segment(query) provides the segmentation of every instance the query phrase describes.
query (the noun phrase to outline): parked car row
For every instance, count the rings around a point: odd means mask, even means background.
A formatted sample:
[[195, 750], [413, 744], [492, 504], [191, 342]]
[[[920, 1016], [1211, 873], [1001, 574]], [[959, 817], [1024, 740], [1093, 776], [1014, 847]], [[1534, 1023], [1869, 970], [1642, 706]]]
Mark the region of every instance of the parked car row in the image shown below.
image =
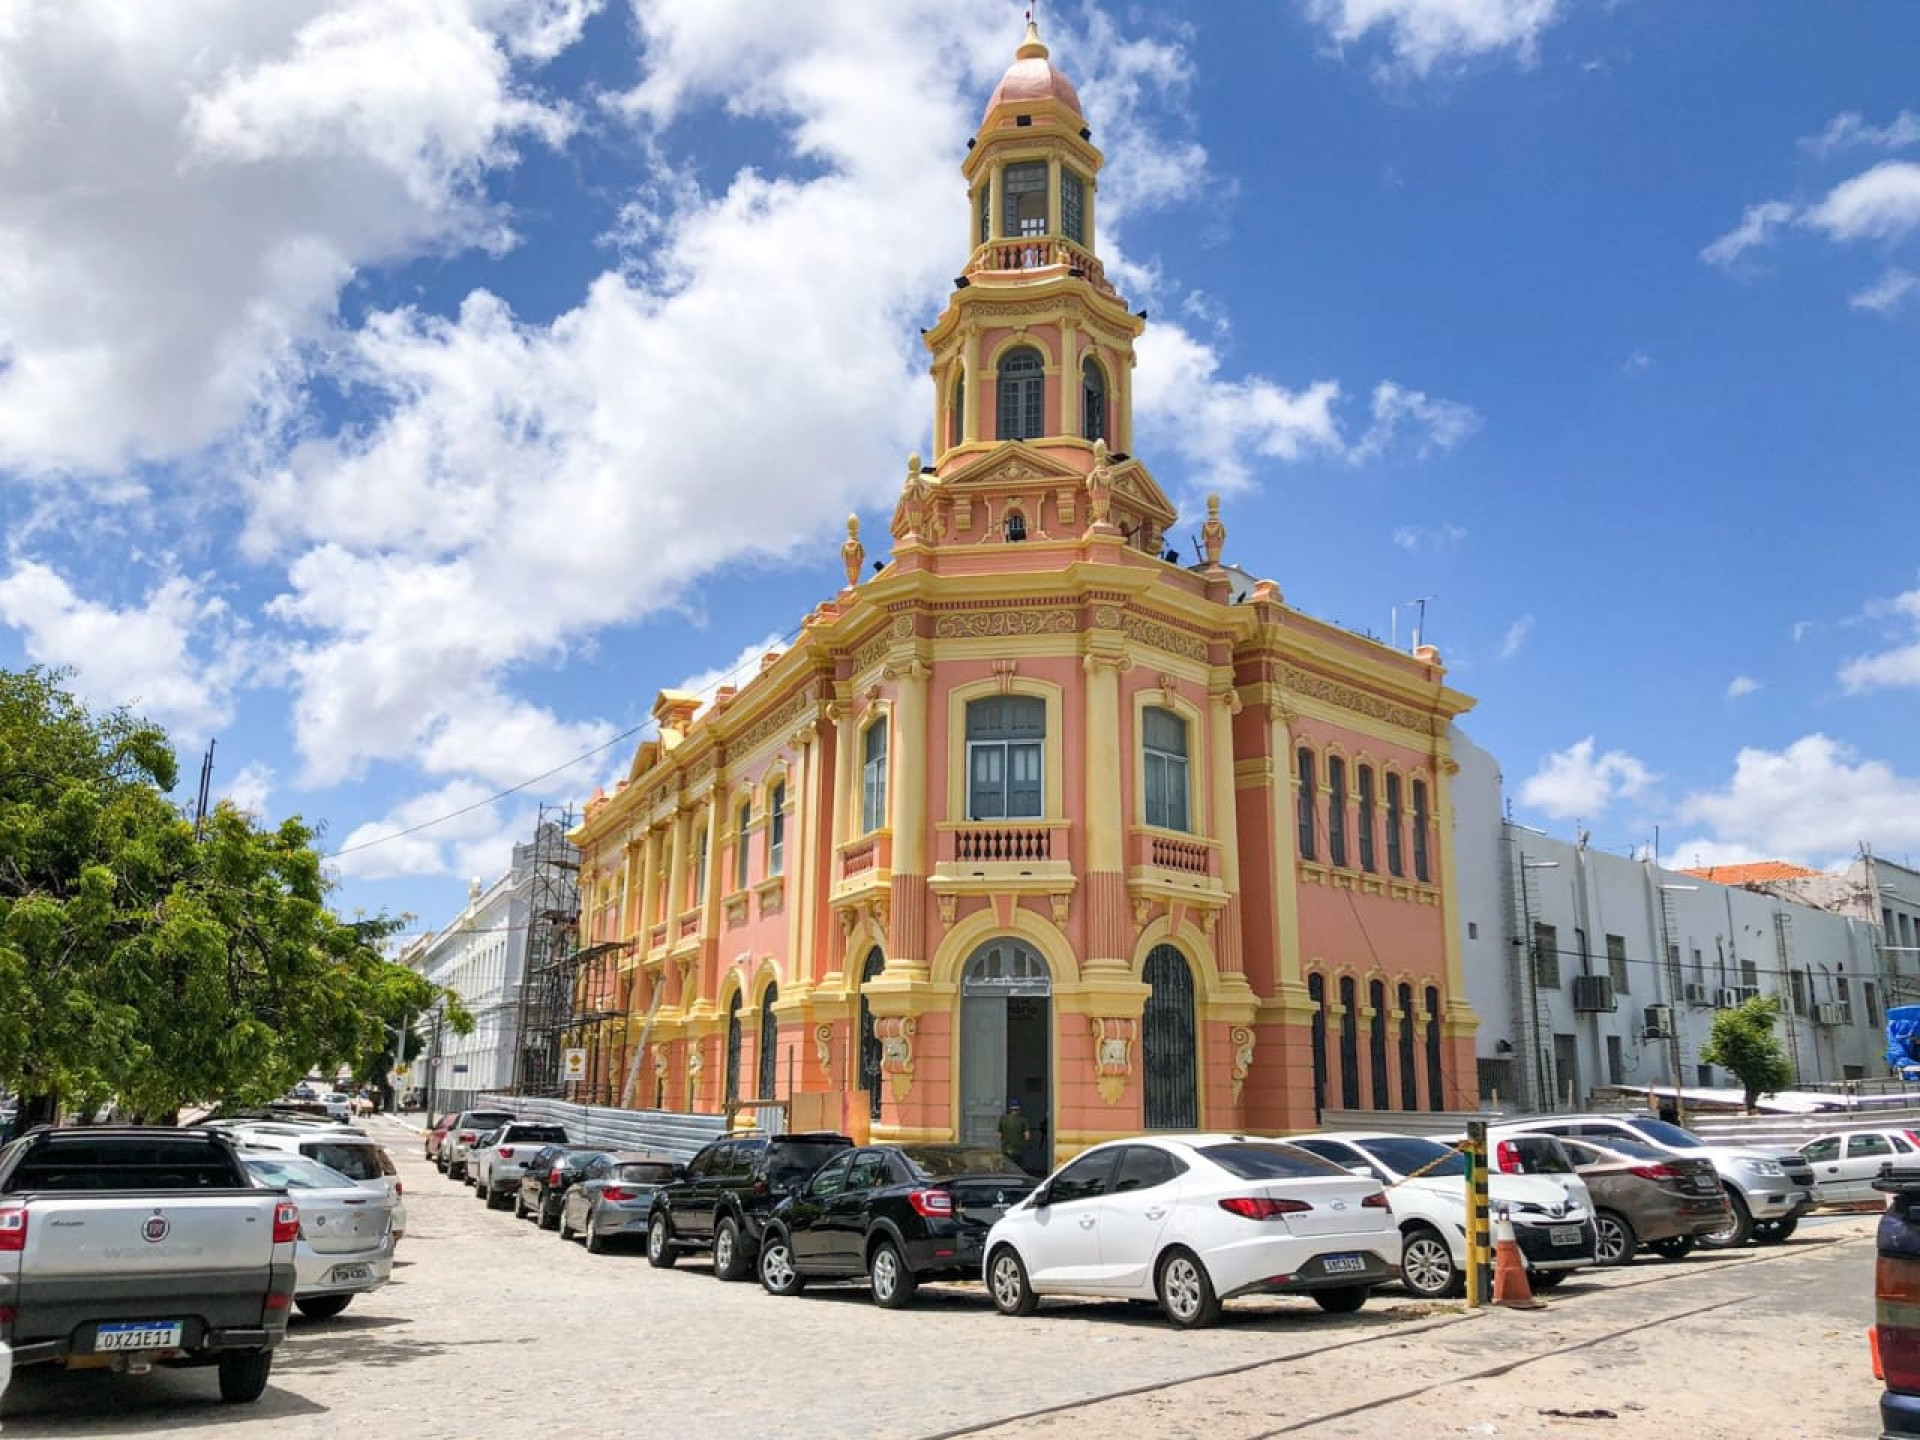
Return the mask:
[[[599, 1251], [642, 1233], [654, 1268], [706, 1253], [719, 1280], [757, 1278], [769, 1294], [791, 1296], [813, 1281], [864, 1281], [881, 1307], [905, 1307], [924, 1281], [981, 1279], [999, 1311], [1027, 1315], [1047, 1295], [1103, 1296], [1156, 1304], [1175, 1327], [1211, 1324], [1226, 1301], [1250, 1294], [1303, 1295], [1333, 1314], [1357, 1311], [1376, 1288], [1396, 1281], [1425, 1299], [1465, 1293], [1467, 1159], [1456, 1144], [1389, 1132], [1303, 1134], [1279, 1139], [1227, 1134], [1147, 1135], [1097, 1144], [1039, 1181], [991, 1149], [939, 1143], [861, 1144], [835, 1132], [729, 1135], [708, 1143], [684, 1167], [655, 1156], [572, 1145], [557, 1128], [463, 1112], [443, 1118], [427, 1134], [428, 1153], [491, 1200], [510, 1183], [514, 1213]], [[1722, 1150], [1649, 1116], [1551, 1116], [1490, 1131], [1489, 1199], [1510, 1222], [1534, 1287], [1546, 1290], [1584, 1266], [1629, 1264], [1644, 1249], [1673, 1260], [1705, 1246], [1784, 1240], [1812, 1200], [1810, 1172], [1800, 1158]]]

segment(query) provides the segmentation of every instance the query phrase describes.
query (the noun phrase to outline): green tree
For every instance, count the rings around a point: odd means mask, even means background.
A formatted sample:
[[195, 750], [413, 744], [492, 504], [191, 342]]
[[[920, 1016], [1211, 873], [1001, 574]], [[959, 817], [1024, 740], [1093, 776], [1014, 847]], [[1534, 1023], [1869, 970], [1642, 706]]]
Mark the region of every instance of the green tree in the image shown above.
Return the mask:
[[1705, 1064], [1722, 1066], [1735, 1076], [1743, 1086], [1745, 1106], [1749, 1114], [1755, 1110], [1758, 1097], [1788, 1087], [1794, 1078], [1792, 1067], [1775, 1031], [1780, 1012], [1778, 996], [1758, 995], [1731, 1009], [1718, 1012], [1713, 1019], [1708, 1041], [1700, 1050], [1700, 1060]]
[[[379, 1048], [380, 1017], [406, 1005], [422, 1011], [440, 995], [424, 978], [386, 960], [378, 946], [396, 922], [340, 919], [326, 904], [330, 887], [310, 828], [296, 818], [267, 829], [225, 803], [207, 817], [201, 833], [168, 798], [178, 767], [164, 732], [121, 709], [95, 716], [61, 686], [62, 675], [38, 669], [0, 672], [0, 1083], [39, 1100], [42, 1113], [55, 1095], [86, 1109], [110, 1099], [151, 1118], [203, 1101], [259, 1102], [277, 1096], [314, 1066], [332, 1067]], [[447, 1010], [456, 1029], [472, 1023], [453, 996]]]

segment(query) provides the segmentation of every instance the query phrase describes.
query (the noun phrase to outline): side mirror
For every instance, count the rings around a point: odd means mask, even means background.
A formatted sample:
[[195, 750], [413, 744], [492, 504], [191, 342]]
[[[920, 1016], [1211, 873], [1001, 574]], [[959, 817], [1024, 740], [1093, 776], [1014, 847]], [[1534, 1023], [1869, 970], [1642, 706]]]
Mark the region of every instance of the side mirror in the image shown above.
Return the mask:
[[1033, 1192], [1031, 1203], [1035, 1209], [1043, 1209], [1048, 1207], [1051, 1202], [1050, 1186], [1042, 1185]]
[[688, 1167], [683, 1164], [674, 1164], [672, 1171], [672, 1179], [676, 1181], [685, 1180], [688, 1175]]

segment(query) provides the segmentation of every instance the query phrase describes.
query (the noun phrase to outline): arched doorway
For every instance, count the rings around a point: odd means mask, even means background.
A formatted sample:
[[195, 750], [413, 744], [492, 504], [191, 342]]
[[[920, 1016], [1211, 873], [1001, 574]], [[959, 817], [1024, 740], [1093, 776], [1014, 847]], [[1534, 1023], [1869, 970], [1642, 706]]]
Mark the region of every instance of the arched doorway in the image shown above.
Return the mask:
[[761, 1000], [761, 1019], [758, 1052], [758, 1098], [771, 1099], [777, 1095], [778, 1021], [774, 1009], [778, 996], [777, 984], [769, 980]]
[[1144, 1123], [1148, 1130], [1193, 1130], [1199, 1127], [1194, 984], [1191, 966], [1180, 950], [1170, 944], [1156, 945], [1145, 960], [1143, 979], [1152, 988], [1143, 1012], [1142, 1041], [1145, 1104]]
[[881, 1074], [882, 1048], [875, 1032], [874, 1018], [866, 992], [867, 985], [882, 974], [885, 966], [884, 952], [876, 945], [868, 953], [862, 968], [860, 994], [859, 1068], [858, 1085], [868, 1095], [871, 1120], [880, 1120], [882, 1099]]
[[1021, 1159], [1026, 1168], [1040, 1173], [1051, 1167], [1052, 1148], [1050, 1063], [1051, 1057], [1051, 972], [1039, 951], [1019, 940], [1004, 936], [981, 945], [969, 959], [963, 971], [961, 1029], [961, 1140], [989, 1147], [999, 1145], [998, 1122], [1011, 1099], [1018, 1099], [1033, 1134]]
[[724, 1084], [724, 1095], [725, 1101], [729, 1106], [739, 1099], [739, 1081], [742, 1049], [741, 994], [736, 990], [729, 1002], [726, 1041]]

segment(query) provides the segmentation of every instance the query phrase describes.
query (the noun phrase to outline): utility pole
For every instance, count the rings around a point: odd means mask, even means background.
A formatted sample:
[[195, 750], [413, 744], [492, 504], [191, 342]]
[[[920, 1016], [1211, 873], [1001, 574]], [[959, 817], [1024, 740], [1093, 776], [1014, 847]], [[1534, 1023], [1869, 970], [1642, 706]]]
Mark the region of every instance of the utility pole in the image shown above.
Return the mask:
[[203, 836], [205, 816], [209, 805], [210, 787], [216, 741], [211, 739], [203, 760], [198, 789], [194, 825], [194, 838], [197, 843]]

